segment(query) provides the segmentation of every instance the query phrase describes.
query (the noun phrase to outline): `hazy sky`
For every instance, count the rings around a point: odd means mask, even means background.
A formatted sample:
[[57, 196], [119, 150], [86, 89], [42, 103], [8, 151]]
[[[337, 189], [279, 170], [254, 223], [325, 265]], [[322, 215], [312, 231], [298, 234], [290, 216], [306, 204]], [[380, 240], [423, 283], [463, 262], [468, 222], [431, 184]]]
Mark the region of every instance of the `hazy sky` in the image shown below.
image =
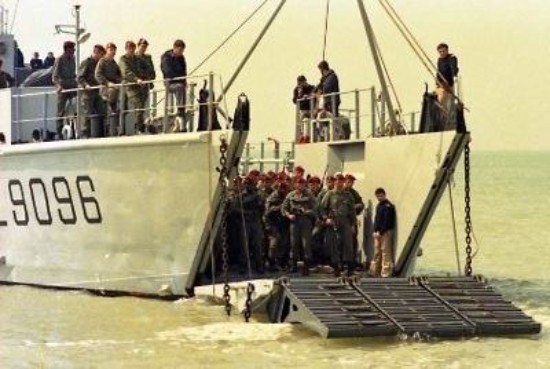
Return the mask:
[[[393, 4], [431, 57], [438, 57], [434, 47], [441, 41], [449, 42], [452, 52], [458, 55], [465, 101], [471, 112], [467, 116], [467, 122], [473, 133], [475, 149], [492, 150], [507, 149], [550, 150], [550, 102], [550, 44], [547, 37], [550, 32], [550, 0], [462, 0], [458, 1], [424, 0], [420, 1], [392, 0]], [[262, 1], [260, 0], [81, 0], [83, 21], [93, 37], [83, 47], [82, 57], [88, 56], [92, 44], [112, 41], [122, 46], [125, 40], [146, 37], [150, 42], [150, 50], [157, 65], [160, 53], [170, 48], [174, 39], [181, 38], [187, 42], [186, 55], [190, 71]], [[297, 74], [305, 74], [310, 81], [318, 82], [319, 75], [316, 65], [321, 60], [325, 5], [325, 0], [288, 0], [279, 16], [234, 86], [230, 94], [229, 109], [233, 110], [235, 95], [244, 91], [250, 96], [253, 112], [253, 141], [271, 136], [289, 140], [293, 133], [294, 109], [290, 100]], [[327, 53], [327, 59], [339, 75], [342, 91], [378, 85], [365, 34], [355, 0], [331, 0]], [[378, 40], [405, 112], [419, 110], [425, 81], [433, 87], [432, 79], [382, 11], [378, 1], [366, 0], [366, 5], [377, 33]], [[54, 24], [74, 23], [70, 10], [75, 0], [20, 0], [14, 31], [28, 63], [32, 51], [39, 51], [42, 55], [51, 50], [58, 54], [66, 37], [54, 34]], [[199, 72], [216, 71], [227, 80], [279, 0], [271, 0], [257, 17]], [[15, 0], [0, 0], [9, 6], [13, 14]], [[364, 95], [362, 111], [368, 113], [368, 98]], [[365, 120], [365, 129], [370, 129], [370, 123]]]

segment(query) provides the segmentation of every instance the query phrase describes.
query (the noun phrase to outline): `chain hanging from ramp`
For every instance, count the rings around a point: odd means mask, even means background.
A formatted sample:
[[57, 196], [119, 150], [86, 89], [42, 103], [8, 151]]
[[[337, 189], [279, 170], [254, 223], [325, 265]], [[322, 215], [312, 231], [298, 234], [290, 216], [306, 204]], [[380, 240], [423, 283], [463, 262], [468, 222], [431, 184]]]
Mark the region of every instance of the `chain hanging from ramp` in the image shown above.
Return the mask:
[[223, 277], [224, 281], [223, 294], [223, 299], [225, 303], [225, 311], [229, 317], [231, 314], [231, 305], [230, 288], [228, 280], [229, 262], [227, 235], [227, 209], [228, 205], [227, 190], [227, 178], [230, 176], [227, 168], [227, 161], [226, 154], [228, 149], [228, 145], [225, 136], [223, 136], [219, 139], [221, 140], [219, 166], [218, 170], [220, 173], [219, 180], [219, 184], [222, 191], [223, 207], [223, 214], [221, 224], [222, 259], [223, 263]]
[[246, 290], [247, 296], [245, 304], [244, 317], [246, 322], [248, 323], [252, 314], [252, 296], [255, 290], [254, 284], [250, 282], [248, 282]]
[[471, 214], [470, 181], [470, 148], [468, 143], [465, 147], [464, 155], [465, 177], [465, 231], [466, 235], [465, 239], [466, 243], [466, 253], [465, 276], [472, 276], [472, 249], [471, 245], [472, 239], [471, 235], [472, 227], [471, 218]]

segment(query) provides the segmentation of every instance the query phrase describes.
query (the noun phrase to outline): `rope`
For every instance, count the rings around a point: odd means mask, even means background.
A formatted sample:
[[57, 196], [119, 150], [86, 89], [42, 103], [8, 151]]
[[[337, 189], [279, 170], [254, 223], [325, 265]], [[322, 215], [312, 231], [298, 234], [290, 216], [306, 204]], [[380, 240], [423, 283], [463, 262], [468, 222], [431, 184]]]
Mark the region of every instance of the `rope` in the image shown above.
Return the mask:
[[193, 69], [190, 74], [192, 75], [226, 44], [227, 44], [234, 35], [251, 20], [254, 16], [269, 0], [264, 0], [235, 30], [234, 30], [206, 57], [200, 62], [198, 66]]
[[326, 0], [326, 6], [325, 21], [324, 34], [323, 43], [323, 47], [322, 60], [326, 60], [326, 48], [327, 42], [328, 28], [328, 24], [330, 12], [330, 0]]
[[460, 276], [461, 274], [461, 267], [459, 249], [457, 231], [455, 215], [453, 196], [452, 195], [452, 190], [451, 181], [449, 180], [447, 184], [448, 186], [448, 190], [450, 205], [452, 224], [454, 237], [455, 251], [455, 256], [456, 258], [458, 275]]

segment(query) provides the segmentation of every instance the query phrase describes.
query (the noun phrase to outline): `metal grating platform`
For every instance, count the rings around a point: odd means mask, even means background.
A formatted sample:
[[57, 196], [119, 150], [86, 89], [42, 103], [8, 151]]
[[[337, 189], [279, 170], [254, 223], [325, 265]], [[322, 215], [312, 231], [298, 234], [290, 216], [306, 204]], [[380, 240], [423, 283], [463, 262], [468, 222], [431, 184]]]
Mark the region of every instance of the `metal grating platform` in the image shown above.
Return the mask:
[[268, 309], [272, 322], [283, 322], [300, 323], [317, 332], [324, 337], [359, 337], [374, 336], [417, 335], [433, 337], [462, 337], [479, 335], [532, 334], [540, 333], [541, 325], [507, 301], [481, 278], [420, 278], [362, 279], [298, 278], [293, 280], [284, 279], [280, 280]]

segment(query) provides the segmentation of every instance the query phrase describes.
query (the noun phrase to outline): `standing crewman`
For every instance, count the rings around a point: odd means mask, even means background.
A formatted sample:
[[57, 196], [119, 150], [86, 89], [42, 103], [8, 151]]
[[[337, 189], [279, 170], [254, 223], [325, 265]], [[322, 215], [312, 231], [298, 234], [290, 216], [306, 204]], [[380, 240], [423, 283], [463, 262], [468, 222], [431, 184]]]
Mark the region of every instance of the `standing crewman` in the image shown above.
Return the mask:
[[180, 127], [181, 132], [187, 132], [187, 128], [185, 118], [185, 113], [187, 77], [187, 68], [185, 56], [183, 54], [186, 46], [183, 40], [176, 40], [173, 45], [172, 49], [166, 51], [161, 57], [161, 68], [168, 92], [175, 94], [177, 110], [177, 114], [182, 121], [182, 127]]
[[64, 124], [64, 118], [66, 114], [67, 103], [76, 97], [76, 91], [64, 92], [64, 90], [73, 89], [77, 89], [76, 74], [75, 49], [75, 43], [71, 41], [66, 41], [63, 45], [63, 54], [57, 58], [54, 64], [52, 76], [52, 83], [56, 86], [57, 94], [57, 115], [58, 117], [56, 129], [59, 140], [62, 138], [62, 132]]
[[136, 44], [132, 41], [127, 41], [125, 45], [125, 54], [120, 57], [119, 64], [124, 82], [130, 84], [125, 87], [129, 110], [133, 110], [135, 114], [135, 132], [144, 133], [145, 131], [145, 121], [144, 117], [145, 111], [145, 107], [148, 95], [148, 87], [143, 82], [147, 80], [147, 75], [144, 66], [136, 55]]
[[307, 182], [304, 177], [299, 177], [294, 180], [295, 189], [286, 196], [282, 206], [282, 214], [290, 220], [291, 258], [291, 271], [296, 272], [301, 252], [303, 255], [303, 265], [302, 274], [306, 276], [309, 272], [309, 265], [312, 258], [311, 241], [313, 225], [317, 212], [317, 204], [316, 200], [306, 188]]
[[301, 75], [297, 77], [297, 86], [294, 88], [292, 102], [299, 107], [298, 108], [300, 114], [299, 118], [301, 122], [304, 118], [312, 118], [312, 113], [315, 109], [315, 100], [314, 98], [315, 86], [309, 84], [305, 76]]
[[321, 75], [321, 79], [319, 84], [317, 88], [323, 95], [323, 109], [331, 113], [335, 117], [339, 117], [339, 108], [341, 101], [340, 96], [339, 81], [337, 76], [335, 72], [329, 66], [328, 62], [323, 60], [318, 65]]
[[81, 135], [82, 138], [97, 137], [104, 137], [104, 125], [105, 105], [100, 95], [98, 88], [99, 84], [95, 77], [95, 70], [98, 62], [105, 54], [105, 48], [99, 44], [94, 46], [91, 56], [82, 61], [78, 69], [77, 79], [79, 87], [83, 89], [81, 102], [83, 119]]
[[357, 264], [359, 262], [358, 257], [359, 251], [358, 236], [358, 232], [359, 224], [357, 220], [357, 216], [358, 216], [364, 211], [365, 205], [360, 195], [357, 190], [353, 187], [356, 179], [352, 174], [345, 174], [345, 188], [349, 193], [352, 197], [354, 202], [355, 216], [352, 226], [353, 243], [354, 259]]
[[268, 259], [270, 267], [270, 271], [283, 270], [288, 263], [289, 245], [289, 222], [288, 218], [284, 217], [281, 211], [283, 203], [288, 193], [288, 185], [284, 182], [276, 182], [274, 186], [274, 190], [271, 195], [267, 198], [265, 208], [264, 221], [266, 232], [268, 236]]
[[458, 74], [459, 70], [457, 57], [454, 55], [449, 53], [449, 46], [445, 43], [440, 43], [437, 47], [437, 49], [439, 56], [437, 64], [438, 68], [438, 72], [436, 80], [438, 100], [443, 106], [447, 107], [447, 103], [450, 94], [454, 94], [454, 79]]
[[115, 57], [117, 48], [115, 44], [110, 42], [106, 46], [106, 55], [98, 61], [95, 72], [95, 77], [99, 84], [103, 86], [102, 91], [103, 99], [107, 101], [109, 108], [109, 132], [111, 136], [115, 136], [117, 133], [119, 109], [118, 103], [120, 90], [119, 86], [113, 86], [122, 83], [122, 74], [120, 69], [114, 58]]
[[384, 188], [379, 188], [374, 192], [379, 202], [376, 208], [376, 213], [375, 217], [373, 239], [374, 237], [374, 254], [369, 271], [369, 275], [373, 277], [391, 277], [393, 273], [393, 235], [396, 223], [396, 214], [394, 206], [387, 198]]
[[341, 173], [335, 176], [336, 181], [335, 188], [327, 192], [323, 199], [322, 207], [323, 215], [327, 229], [326, 241], [330, 249], [331, 261], [337, 275], [339, 275], [342, 269], [346, 269], [349, 275], [352, 271], [354, 260], [352, 226], [356, 218], [353, 198], [345, 188], [345, 177]]

